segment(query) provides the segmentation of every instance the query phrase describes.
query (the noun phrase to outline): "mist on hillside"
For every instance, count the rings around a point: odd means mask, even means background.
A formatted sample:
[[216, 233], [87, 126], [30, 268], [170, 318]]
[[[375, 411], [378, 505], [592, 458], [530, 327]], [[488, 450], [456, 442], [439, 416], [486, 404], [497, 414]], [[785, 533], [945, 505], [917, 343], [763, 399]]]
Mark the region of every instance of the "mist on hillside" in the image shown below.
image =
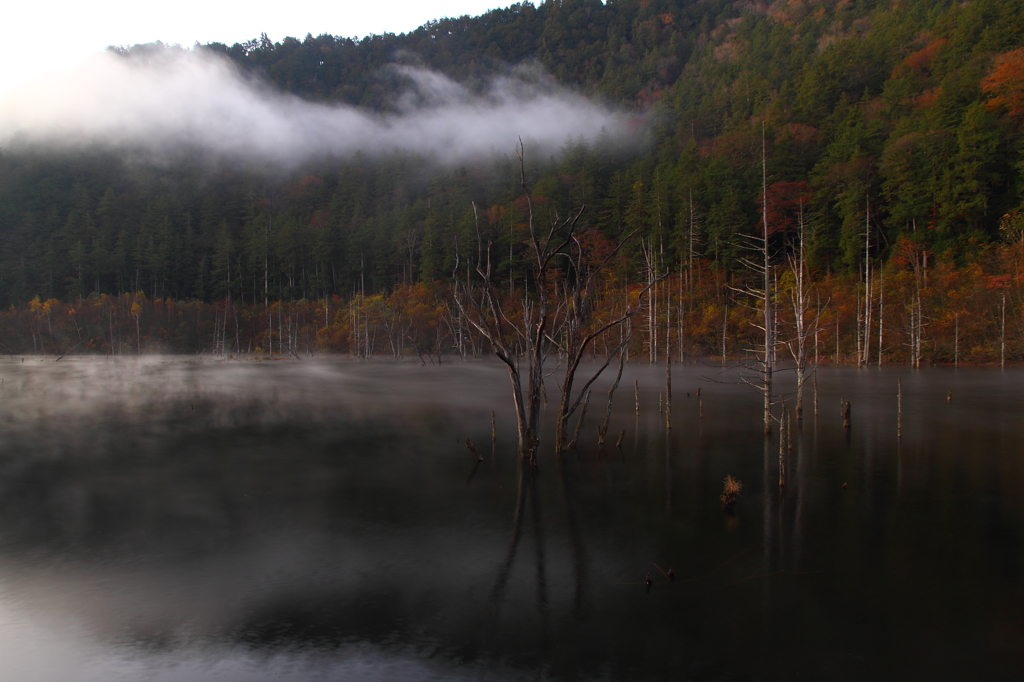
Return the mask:
[[127, 58], [108, 51], [69, 70], [0, 96], [0, 145], [10, 148], [41, 147], [59, 152], [92, 147], [141, 151], [159, 158], [186, 148], [199, 148], [219, 157], [239, 158], [289, 166], [326, 155], [345, 156], [358, 152], [374, 155], [399, 150], [427, 154], [443, 162], [463, 162], [495, 151], [509, 153], [522, 137], [537, 151], [554, 152], [570, 137], [594, 138], [603, 131], [620, 138], [628, 128], [628, 118], [558, 86], [551, 78], [534, 67], [519, 67], [473, 91], [440, 73], [413, 66], [390, 66], [407, 86], [395, 95], [391, 113], [373, 112], [351, 106], [314, 103], [275, 90], [243, 74], [226, 59], [199, 48], [193, 51], [169, 50]]

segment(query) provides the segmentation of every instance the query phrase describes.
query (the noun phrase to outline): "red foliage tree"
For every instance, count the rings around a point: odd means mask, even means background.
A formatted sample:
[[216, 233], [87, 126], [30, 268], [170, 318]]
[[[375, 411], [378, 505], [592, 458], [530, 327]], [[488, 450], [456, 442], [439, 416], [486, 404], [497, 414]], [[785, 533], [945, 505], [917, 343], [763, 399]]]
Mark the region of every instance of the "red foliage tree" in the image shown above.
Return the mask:
[[1024, 119], [1024, 48], [1019, 48], [996, 57], [992, 71], [982, 81], [982, 90], [991, 97], [986, 103], [990, 109], [1005, 109], [1010, 118], [1019, 119]]

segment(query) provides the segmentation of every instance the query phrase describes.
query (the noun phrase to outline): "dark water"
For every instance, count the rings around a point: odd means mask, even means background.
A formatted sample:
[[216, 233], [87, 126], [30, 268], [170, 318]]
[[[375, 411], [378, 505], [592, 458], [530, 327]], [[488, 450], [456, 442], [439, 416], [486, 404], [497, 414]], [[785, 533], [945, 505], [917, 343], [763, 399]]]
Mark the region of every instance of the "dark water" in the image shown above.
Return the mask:
[[[507, 378], [496, 365], [451, 363], [440, 367], [335, 361], [245, 363], [163, 358], [141, 361], [31, 359], [0, 365], [0, 679], [13, 681], [210, 680], [914, 680], [1021, 679], [1024, 660], [1024, 372], [990, 370], [822, 369], [818, 417], [810, 404], [787, 459], [788, 485], [778, 488], [778, 442], [761, 436], [758, 395], [712, 366], [674, 367], [673, 428], [668, 436], [657, 406], [664, 368], [630, 367], [617, 396], [609, 447], [598, 449], [593, 431], [605, 408], [596, 391], [579, 450], [559, 460], [542, 450], [539, 468], [524, 474], [516, 461]], [[723, 513], [718, 497], [726, 473], [745, 483], [734, 517]], [[904, 438], [896, 439], [896, 377], [903, 379]], [[851, 399], [853, 424], [848, 435], [841, 426], [840, 398]], [[463, 442], [468, 435], [487, 458], [478, 467]], [[634, 417], [633, 380], [641, 385], [641, 417]], [[497, 412], [498, 444], [490, 447], [490, 411]], [[678, 578], [670, 585], [661, 572], [671, 567]], [[613, 446], [621, 428], [627, 431], [620, 451]]]

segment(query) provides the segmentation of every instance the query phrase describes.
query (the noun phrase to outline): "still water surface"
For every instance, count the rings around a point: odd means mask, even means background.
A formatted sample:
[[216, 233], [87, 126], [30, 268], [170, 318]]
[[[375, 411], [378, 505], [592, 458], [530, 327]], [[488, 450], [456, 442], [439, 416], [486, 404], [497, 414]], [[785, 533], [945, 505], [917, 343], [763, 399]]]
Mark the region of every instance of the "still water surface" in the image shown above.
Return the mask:
[[[542, 449], [538, 469], [524, 474], [517, 462], [507, 376], [494, 363], [362, 364], [339, 359], [252, 363], [166, 358], [120, 361], [71, 357], [0, 364], [0, 681], [511, 680], [908, 680], [1021, 679], [1024, 659], [1024, 370], [822, 369], [817, 417], [810, 402], [787, 457], [787, 486], [778, 487], [778, 442], [761, 436], [758, 395], [716, 366], [674, 367], [673, 428], [669, 433], [658, 410], [665, 368], [627, 367], [611, 421], [609, 446], [597, 448], [594, 430], [604, 411], [604, 386], [595, 391], [579, 449], [558, 459]], [[734, 516], [724, 514], [718, 499], [726, 473], [745, 483]], [[903, 438], [896, 438], [896, 378], [903, 378]], [[841, 428], [840, 399], [852, 400], [852, 429]], [[478, 466], [463, 442], [469, 436], [486, 458]], [[498, 442], [491, 447], [491, 411], [496, 412]], [[640, 388], [640, 417], [635, 416], [634, 380]]]

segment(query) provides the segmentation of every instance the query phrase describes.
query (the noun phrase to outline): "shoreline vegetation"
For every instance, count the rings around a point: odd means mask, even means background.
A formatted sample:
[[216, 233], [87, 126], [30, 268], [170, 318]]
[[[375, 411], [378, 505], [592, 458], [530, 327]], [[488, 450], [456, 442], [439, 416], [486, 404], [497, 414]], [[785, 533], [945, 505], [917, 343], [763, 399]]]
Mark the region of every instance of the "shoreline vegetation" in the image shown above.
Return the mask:
[[[158, 353], [247, 357], [307, 357], [335, 353], [360, 358], [411, 358], [426, 364], [491, 355], [490, 346], [459, 307], [451, 283], [399, 285], [387, 293], [240, 305], [229, 297], [212, 302], [150, 298], [144, 294], [96, 295], [69, 301], [35, 299], [0, 311], [0, 353], [7, 355], [134, 355]], [[807, 336], [809, 361], [861, 365], [898, 364], [1003, 365], [1024, 359], [1024, 242], [991, 247], [976, 261], [962, 266], [917, 250], [905, 241], [866, 284], [863, 277], [813, 273], [806, 285], [816, 323]], [[641, 306], [628, 330], [612, 329], [597, 338], [587, 355], [610, 356], [628, 335], [628, 358], [646, 362], [729, 361], [749, 359], [759, 344], [758, 320], [763, 303], [741, 290], [736, 275], [715, 270], [710, 262], [699, 262], [691, 272], [664, 276], [654, 283], [631, 284], [612, 267], [600, 283], [589, 324], [594, 330], [629, 306]], [[775, 352], [781, 361], [796, 338], [793, 272], [782, 268], [771, 293], [775, 312]], [[518, 288], [503, 294], [502, 305], [511, 319], [522, 319], [525, 302], [533, 298]]]
[[[509, 134], [485, 154], [455, 162], [431, 145], [346, 155], [323, 148], [285, 164], [229, 154], [205, 137], [160, 128], [149, 137], [0, 143], [0, 352], [7, 354], [250, 354], [295, 357], [337, 352], [357, 357], [415, 357], [424, 364], [503, 351], [515, 386], [520, 360], [536, 389], [536, 368], [564, 361], [563, 387], [573, 388], [575, 362], [585, 355], [660, 362], [698, 358], [742, 360], [765, 399], [765, 431], [771, 430], [772, 368], [784, 359], [796, 362], [800, 386], [821, 359], [857, 366], [1024, 362], [1024, 0], [853, 3], [615, 2], [575, 1], [514, 4], [482, 16], [433, 21], [408, 34], [349, 39], [326, 35], [194, 47], [265, 87], [265, 94], [387, 119], [400, 131], [451, 106], [477, 115], [491, 84], [522, 76], [522, 101], [540, 101], [551, 93], [584, 97], [629, 117], [624, 129], [568, 135], [561, 146], [539, 143], [542, 123], [499, 126]], [[176, 64], [189, 50], [157, 43], [113, 50], [161, 83], [159, 64]], [[454, 99], [423, 89], [425, 73], [463, 93]], [[584, 409], [586, 384], [564, 410]], [[520, 139], [516, 157], [507, 153], [513, 134]], [[470, 125], [460, 135], [481, 142]]]

